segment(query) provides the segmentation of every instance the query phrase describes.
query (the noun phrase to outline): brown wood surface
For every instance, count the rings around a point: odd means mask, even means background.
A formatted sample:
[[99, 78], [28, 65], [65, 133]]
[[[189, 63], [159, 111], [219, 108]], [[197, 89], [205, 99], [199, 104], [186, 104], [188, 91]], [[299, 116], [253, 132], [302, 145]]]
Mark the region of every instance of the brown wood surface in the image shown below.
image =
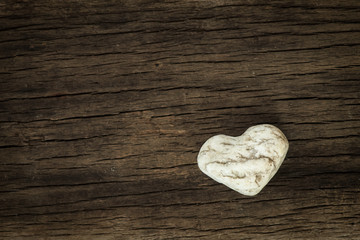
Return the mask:
[[[5, 0], [0, 3], [0, 239], [299, 239], [360, 239], [360, 1], [196, 1], [111, 1], [79, 0], [65, 1]], [[196, 161], [198, 150], [208, 138], [216, 134], [241, 135], [248, 127], [261, 123], [269, 123], [281, 128], [291, 143], [288, 155], [278, 173], [258, 196], [245, 197], [212, 180], [199, 171]]]

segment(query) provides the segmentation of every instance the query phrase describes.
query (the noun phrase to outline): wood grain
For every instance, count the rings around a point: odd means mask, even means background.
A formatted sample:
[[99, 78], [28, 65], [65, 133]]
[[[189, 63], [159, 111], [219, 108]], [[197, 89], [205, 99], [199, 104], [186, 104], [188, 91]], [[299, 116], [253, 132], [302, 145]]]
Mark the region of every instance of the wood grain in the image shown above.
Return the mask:
[[[0, 3], [0, 232], [0, 239], [325, 239], [360, 239], [360, 56], [360, 1], [354, 1], [169, 1], [85, 1], [5, 0]], [[206, 177], [197, 167], [196, 158], [199, 148], [210, 137], [216, 134], [239, 135], [249, 127], [261, 123], [270, 123], [280, 128], [289, 139], [290, 149], [278, 173], [261, 193], [253, 198], [245, 197]]]

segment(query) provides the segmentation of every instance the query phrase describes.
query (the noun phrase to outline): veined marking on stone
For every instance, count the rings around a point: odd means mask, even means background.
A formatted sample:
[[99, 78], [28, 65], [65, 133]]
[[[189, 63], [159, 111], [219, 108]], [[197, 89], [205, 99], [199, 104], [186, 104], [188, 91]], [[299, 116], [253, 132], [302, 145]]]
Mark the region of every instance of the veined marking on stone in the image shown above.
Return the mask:
[[264, 187], [276, 173], [285, 158], [288, 148], [288, 142], [284, 134], [277, 127], [267, 124], [250, 127], [244, 134], [238, 137], [234, 137], [223, 135], [218, 135], [211, 138], [206, 141], [200, 150], [198, 157], [198, 164], [200, 169], [207, 175], [217, 181], [245, 195], [252, 196], [260, 192]]
[[228, 146], [234, 146], [234, 144], [224, 142], [220, 144], [223, 144], [221, 145]]

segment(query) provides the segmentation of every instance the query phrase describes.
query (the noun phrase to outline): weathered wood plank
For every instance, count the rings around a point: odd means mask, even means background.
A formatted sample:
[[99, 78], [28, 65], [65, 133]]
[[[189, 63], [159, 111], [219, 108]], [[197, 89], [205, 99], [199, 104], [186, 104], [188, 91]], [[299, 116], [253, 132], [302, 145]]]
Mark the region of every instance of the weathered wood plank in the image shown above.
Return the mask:
[[[8, 0], [0, 3], [0, 193], [0, 238], [5, 239], [252, 239], [360, 239], [360, 82], [358, 74], [360, 67], [360, 3], [356, 1], [272, 1], [135, 1], [71, 1], [61, 2]], [[271, 123], [283, 130], [290, 142], [289, 153], [278, 173], [265, 189], [255, 198], [244, 197], [206, 177], [197, 169], [196, 156], [203, 141], [215, 134], [239, 135], [250, 126], [259, 123]]]

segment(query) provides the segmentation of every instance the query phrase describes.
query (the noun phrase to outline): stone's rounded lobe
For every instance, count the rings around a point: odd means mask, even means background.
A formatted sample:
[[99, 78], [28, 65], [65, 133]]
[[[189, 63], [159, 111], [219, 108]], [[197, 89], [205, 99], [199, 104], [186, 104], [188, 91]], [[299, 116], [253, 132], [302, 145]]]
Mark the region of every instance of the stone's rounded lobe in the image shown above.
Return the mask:
[[205, 142], [201, 148], [197, 159], [198, 165], [202, 172], [217, 181], [242, 194], [249, 196], [253, 196], [259, 193], [266, 185], [278, 170], [286, 155], [289, 146], [288, 141], [283, 133], [276, 126], [265, 124], [249, 127], [242, 136], [234, 137], [223, 135], [217, 135], [212, 137]]

